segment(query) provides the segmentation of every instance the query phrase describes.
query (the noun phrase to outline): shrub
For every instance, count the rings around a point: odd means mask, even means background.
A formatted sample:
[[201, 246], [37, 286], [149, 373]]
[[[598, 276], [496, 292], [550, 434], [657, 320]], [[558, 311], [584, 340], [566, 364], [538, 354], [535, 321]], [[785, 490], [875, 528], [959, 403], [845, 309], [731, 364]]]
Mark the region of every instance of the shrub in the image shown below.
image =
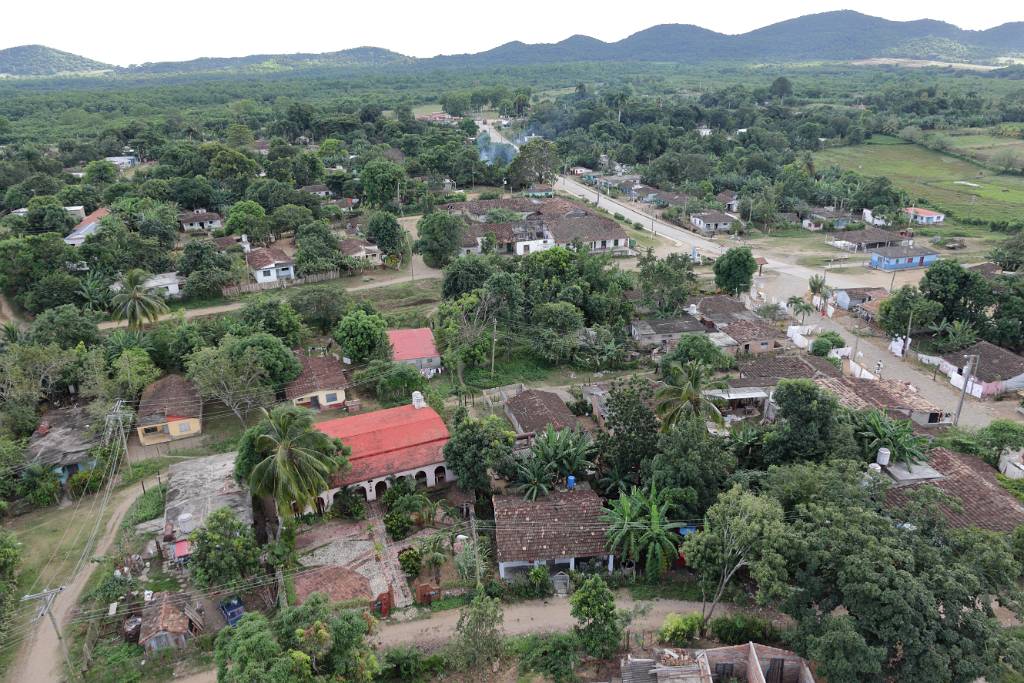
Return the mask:
[[76, 473], [69, 478], [67, 483], [69, 491], [72, 497], [79, 498], [84, 495], [95, 493], [101, 489], [104, 480], [103, 471], [95, 469], [85, 471], [81, 471]]
[[439, 654], [426, 655], [414, 647], [398, 647], [386, 651], [383, 655], [380, 676], [380, 680], [418, 683], [435, 679], [442, 673], [445, 667], [444, 658]]
[[574, 669], [580, 663], [579, 642], [573, 634], [549, 634], [542, 636], [530, 636], [517, 643], [515, 648], [519, 657], [520, 673], [537, 673], [557, 683], [569, 683], [576, 680]]
[[645, 228], [644, 224], [638, 221], [633, 224], [636, 229], [639, 230], [644, 230]]
[[535, 597], [541, 598], [551, 596], [554, 591], [548, 568], [539, 566], [531, 569], [528, 574], [528, 580], [534, 591]]
[[775, 642], [779, 636], [777, 629], [768, 620], [754, 616], [740, 613], [735, 615], [723, 616], [713, 619], [709, 625], [711, 634], [722, 643], [730, 645], [743, 644], [749, 642]]
[[613, 216], [616, 220], [623, 221], [625, 220], [625, 216], [622, 214], [617, 212], [613, 214]]
[[700, 614], [692, 613], [685, 615], [670, 613], [666, 617], [659, 631], [659, 638], [662, 643], [682, 647], [687, 645], [695, 639], [698, 634], [702, 619]]
[[492, 200], [501, 198], [501, 192], [497, 190], [488, 190], [480, 193], [478, 198], [481, 200]]
[[834, 331], [826, 331], [817, 337], [811, 345], [811, 353], [814, 355], [824, 357], [834, 348], [841, 348], [845, 346], [845, 341], [839, 334]]
[[151, 487], [134, 502], [122, 521], [122, 528], [132, 527], [137, 524], [161, 517], [164, 513], [165, 506], [166, 484], [156, 487]]
[[135, 683], [142, 680], [142, 671], [141, 662], [145, 658], [145, 653], [141, 647], [133, 643], [107, 644], [103, 643], [96, 646], [89, 672], [89, 681], [96, 683]]
[[342, 489], [335, 494], [332, 504], [331, 510], [331, 514], [335, 517], [343, 519], [358, 520], [365, 519], [367, 510], [365, 500], [359, 495], [348, 489]]
[[419, 575], [422, 565], [422, 559], [418, 550], [414, 548], [408, 548], [400, 553], [398, 557], [400, 565], [404, 573], [411, 577], [415, 577]]
[[406, 537], [411, 529], [412, 523], [408, 514], [395, 512], [386, 514], [383, 520], [385, 528], [389, 536], [394, 540], [400, 540]]

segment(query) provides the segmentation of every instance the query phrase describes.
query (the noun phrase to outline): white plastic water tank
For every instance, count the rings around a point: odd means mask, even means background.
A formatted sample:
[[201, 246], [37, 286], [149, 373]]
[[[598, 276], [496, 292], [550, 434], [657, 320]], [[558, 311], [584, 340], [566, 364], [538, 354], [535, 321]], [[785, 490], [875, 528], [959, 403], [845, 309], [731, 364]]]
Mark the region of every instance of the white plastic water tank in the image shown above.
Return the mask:
[[883, 468], [877, 463], [872, 463], [868, 465], [868, 470], [873, 473], [881, 474]]
[[696, 317], [698, 313], [698, 310], [696, 304], [690, 304], [688, 308], [688, 312], [690, 316]]
[[889, 464], [891, 456], [891, 451], [887, 448], [883, 447], [878, 450], [876, 458], [876, 463], [881, 467], [887, 466]]
[[420, 409], [426, 407], [427, 405], [422, 393], [419, 391], [412, 391], [412, 404], [415, 409]]

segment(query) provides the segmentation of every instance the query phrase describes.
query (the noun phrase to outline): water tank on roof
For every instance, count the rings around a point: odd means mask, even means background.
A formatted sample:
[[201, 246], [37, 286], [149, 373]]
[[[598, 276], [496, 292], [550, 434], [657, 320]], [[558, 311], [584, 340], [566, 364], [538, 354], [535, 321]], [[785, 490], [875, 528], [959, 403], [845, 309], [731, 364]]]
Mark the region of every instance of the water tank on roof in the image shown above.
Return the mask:
[[575, 487], [576, 483], [576, 477], [573, 475], [567, 475], [567, 489], [572, 491]]
[[891, 457], [891, 453], [889, 449], [883, 447], [878, 450], [876, 458], [876, 462], [879, 466], [883, 467], [888, 465]]
[[419, 409], [426, 407], [427, 405], [422, 393], [419, 391], [413, 391], [412, 394], [412, 404], [414, 408]]

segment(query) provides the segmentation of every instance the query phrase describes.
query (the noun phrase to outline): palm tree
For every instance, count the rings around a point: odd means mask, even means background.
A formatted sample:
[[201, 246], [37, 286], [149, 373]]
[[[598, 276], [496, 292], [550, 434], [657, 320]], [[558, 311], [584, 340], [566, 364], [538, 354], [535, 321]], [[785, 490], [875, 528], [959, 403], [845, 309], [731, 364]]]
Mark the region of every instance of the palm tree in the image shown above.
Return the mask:
[[111, 291], [108, 282], [101, 276], [94, 272], [90, 272], [81, 281], [78, 293], [85, 305], [86, 310], [101, 311], [106, 310], [109, 304]]
[[129, 328], [138, 329], [146, 322], [154, 322], [159, 319], [160, 315], [168, 310], [167, 306], [162, 299], [144, 285], [149, 275], [142, 269], [133, 269], [124, 276], [121, 287], [113, 298], [111, 304], [115, 319], [120, 320], [124, 319], [128, 321]]
[[516, 490], [523, 496], [525, 500], [532, 501], [547, 495], [550, 490], [553, 477], [553, 467], [551, 463], [535, 455], [517, 464], [516, 481]]
[[808, 281], [808, 286], [811, 293], [817, 295], [824, 297], [828, 296], [830, 289], [826, 283], [825, 275], [812, 275]]
[[277, 504], [278, 510], [290, 516], [293, 502], [300, 511], [312, 506], [318, 494], [330, 488], [329, 479], [338, 466], [333, 441], [312, 427], [312, 415], [307, 410], [298, 410], [289, 406], [276, 408], [271, 413], [262, 408], [264, 432], [257, 438], [257, 446], [270, 449], [270, 455], [254, 466], [249, 478], [249, 486], [255, 496], [271, 496]]
[[11, 320], [6, 320], [0, 326], [0, 344], [5, 347], [15, 344], [25, 343], [28, 339], [28, 332], [24, 329], [15, 321]]
[[105, 339], [103, 344], [108, 363], [112, 363], [115, 360], [125, 351], [135, 348], [140, 348], [148, 352], [154, 350], [145, 334], [138, 330], [129, 330], [119, 329], [114, 331]]
[[861, 439], [865, 449], [870, 454], [875, 454], [881, 448], [888, 448], [893, 461], [905, 464], [909, 470], [915, 465], [926, 459], [927, 440], [915, 434], [909, 420], [894, 420], [878, 410], [873, 410], [863, 415], [857, 436]]
[[723, 416], [714, 401], [705, 394], [709, 389], [725, 389], [725, 382], [711, 379], [709, 368], [703, 363], [691, 361], [682, 366], [677, 360], [669, 364], [664, 387], [658, 390], [654, 396], [657, 402], [655, 412], [662, 421], [662, 431], [667, 432], [687, 416], [695, 416], [705, 421], [711, 421], [720, 425], [724, 423]]
[[427, 567], [433, 569], [435, 582], [440, 584], [440, 567], [444, 564], [447, 559], [447, 555], [444, 550], [446, 539], [444, 534], [436, 533], [424, 538], [420, 541], [417, 548], [421, 558], [422, 564]]
[[802, 297], [798, 296], [792, 296], [786, 301], [793, 314], [800, 316], [801, 325], [804, 323], [807, 315], [815, 311], [814, 307]]
[[600, 468], [597, 484], [602, 493], [609, 498], [626, 491], [637, 482], [636, 472], [631, 471], [620, 459], [614, 458], [610, 464], [604, 462]]
[[556, 430], [552, 425], [548, 425], [545, 431], [536, 438], [531, 448], [534, 457], [551, 466], [553, 472], [559, 479], [572, 475], [582, 476], [594, 465], [588, 458], [592, 448], [589, 437], [580, 431], [570, 429]]
[[668, 567], [677, 555], [677, 534], [673, 531], [681, 527], [682, 523], [668, 521], [667, 514], [671, 502], [662, 499], [655, 488], [646, 493], [635, 487], [629, 494], [623, 493], [611, 503], [611, 508], [601, 517], [608, 525], [608, 550], [627, 560], [642, 561], [645, 571], [658, 575]]

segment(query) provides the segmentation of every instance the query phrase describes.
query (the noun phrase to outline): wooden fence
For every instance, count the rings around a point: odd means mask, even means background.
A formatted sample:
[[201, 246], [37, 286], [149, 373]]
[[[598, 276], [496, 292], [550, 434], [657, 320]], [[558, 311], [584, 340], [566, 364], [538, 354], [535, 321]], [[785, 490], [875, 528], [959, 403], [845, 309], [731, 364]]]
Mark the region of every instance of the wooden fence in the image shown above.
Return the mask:
[[222, 295], [229, 298], [243, 294], [285, 288], [298, 285], [309, 284], [338, 279], [344, 274], [339, 269], [320, 273], [315, 273], [301, 278], [285, 279], [280, 279], [272, 282], [260, 283], [253, 282], [248, 284], [227, 286], [222, 288]]

